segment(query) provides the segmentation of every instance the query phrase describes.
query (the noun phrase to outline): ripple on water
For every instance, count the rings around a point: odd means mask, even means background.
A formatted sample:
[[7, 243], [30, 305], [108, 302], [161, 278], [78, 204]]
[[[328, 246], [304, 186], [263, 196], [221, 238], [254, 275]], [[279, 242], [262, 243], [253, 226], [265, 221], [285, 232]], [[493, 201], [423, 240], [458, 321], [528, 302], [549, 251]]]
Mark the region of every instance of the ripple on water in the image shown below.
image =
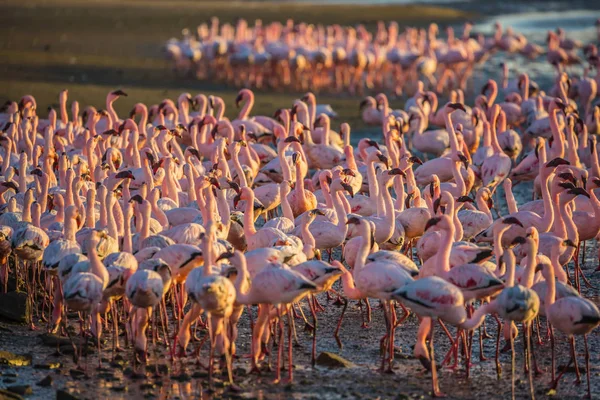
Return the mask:
[[479, 31], [490, 33], [494, 32], [494, 22], [499, 22], [505, 27], [512, 27], [518, 32], [537, 37], [545, 37], [548, 30], [554, 30], [559, 26], [565, 30], [569, 37], [573, 37], [581, 40], [594, 40], [595, 28], [594, 23], [600, 16], [599, 10], [574, 10], [572, 11], [532, 12], [502, 15], [496, 16], [476, 27]]

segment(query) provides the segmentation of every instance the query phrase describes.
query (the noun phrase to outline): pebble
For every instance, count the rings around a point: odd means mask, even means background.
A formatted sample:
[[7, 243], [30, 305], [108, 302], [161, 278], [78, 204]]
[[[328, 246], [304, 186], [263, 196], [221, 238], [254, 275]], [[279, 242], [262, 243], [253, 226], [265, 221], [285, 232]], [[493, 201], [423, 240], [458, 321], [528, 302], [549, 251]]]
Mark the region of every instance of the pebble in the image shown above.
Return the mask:
[[23, 323], [27, 322], [30, 311], [30, 307], [27, 298], [27, 294], [23, 292], [10, 292], [6, 293], [0, 294], [0, 316], [10, 320]]
[[6, 389], [11, 392], [14, 393], [24, 396], [34, 394], [30, 385], [14, 385], [12, 386], [7, 386]]
[[34, 368], [39, 369], [49, 369], [51, 370], [60, 368], [62, 366], [60, 362], [47, 362], [49, 363], [36, 364], [35, 363]]
[[331, 368], [352, 368], [356, 366], [355, 364], [351, 362], [336, 354], [328, 352], [323, 352], [319, 354], [316, 360], [316, 364], [320, 366]]
[[3, 400], [21, 400], [24, 398], [23, 397], [15, 393], [9, 391], [5, 389], [0, 389], [0, 399]]
[[38, 386], [45, 387], [51, 386], [53, 381], [52, 377], [49, 375], [47, 376], [39, 382], [37, 384]]
[[17, 367], [23, 366], [27, 366], [31, 365], [32, 359], [31, 355], [20, 355], [6, 351], [0, 351], [0, 364]]

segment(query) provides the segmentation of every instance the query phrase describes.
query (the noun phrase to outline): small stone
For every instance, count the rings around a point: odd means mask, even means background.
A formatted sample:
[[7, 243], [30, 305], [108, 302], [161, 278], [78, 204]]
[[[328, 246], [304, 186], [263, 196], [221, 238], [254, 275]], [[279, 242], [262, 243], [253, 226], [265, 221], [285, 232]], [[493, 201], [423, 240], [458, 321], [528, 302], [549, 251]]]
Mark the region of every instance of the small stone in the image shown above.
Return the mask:
[[19, 395], [24, 396], [34, 394], [30, 385], [14, 385], [12, 386], [7, 386], [7, 390], [13, 393], [15, 393]]
[[78, 398], [69, 392], [65, 390], [57, 390], [56, 393], [56, 400], [79, 400]]
[[22, 366], [27, 366], [31, 365], [32, 359], [31, 355], [20, 355], [16, 354], [6, 351], [0, 351], [0, 364], [17, 367]]
[[23, 292], [10, 292], [6, 293], [0, 294], [0, 316], [13, 321], [25, 323], [30, 315], [30, 308], [29, 303], [27, 300], [27, 294]]
[[47, 376], [39, 382], [37, 384], [38, 386], [45, 387], [51, 386], [53, 381], [52, 377], [49, 375]]
[[[47, 346], [54, 346], [52, 347], [60, 346], [64, 346], [68, 345], [71, 346], [71, 342], [69, 338], [50, 333], [44, 333], [39, 336], [43, 344]], [[79, 341], [79, 338], [73, 340], [76, 342]]]
[[72, 377], [76, 379], [81, 379], [86, 376], [85, 372], [78, 369], [70, 369], [69, 372]]
[[3, 400], [21, 400], [24, 398], [23, 397], [15, 393], [9, 391], [5, 389], [0, 389], [0, 399]]
[[355, 364], [351, 362], [336, 354], [328, 352], [323, 352], [319, 354], [316, 360], [317, 365], [329, 368], [352, 368], [356, 366]]
[[61, 367], [61, 363], [59, 362], [46, 362], [48, 363], [36, 364], [35, 363], [34, 368], [39, 369], [48, 369], [52, 370], [57, 369]]

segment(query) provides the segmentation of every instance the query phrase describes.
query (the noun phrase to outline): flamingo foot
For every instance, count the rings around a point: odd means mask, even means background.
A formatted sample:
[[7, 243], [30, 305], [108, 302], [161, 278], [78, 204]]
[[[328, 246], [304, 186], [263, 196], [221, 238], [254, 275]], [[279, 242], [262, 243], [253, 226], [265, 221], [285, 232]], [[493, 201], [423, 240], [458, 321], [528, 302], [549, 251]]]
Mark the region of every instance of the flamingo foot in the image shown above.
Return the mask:
[[427, 358], [422, 356], [418, 358], [422, 365], [427, 371], [431, 371], [432, 370], [432, 366], [431, 362], [432, 361]]

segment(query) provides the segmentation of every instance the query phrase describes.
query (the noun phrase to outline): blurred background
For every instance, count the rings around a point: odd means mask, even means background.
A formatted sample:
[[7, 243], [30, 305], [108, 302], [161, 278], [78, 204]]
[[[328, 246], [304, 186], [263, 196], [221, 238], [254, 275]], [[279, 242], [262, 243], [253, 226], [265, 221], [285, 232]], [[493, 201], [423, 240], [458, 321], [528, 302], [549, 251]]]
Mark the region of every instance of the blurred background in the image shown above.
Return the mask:
[[[234, 22], [239, 18], [245, 18], [251, 26], [258, 17], [264, 22], [294, 20], [317, 24], [365, 25], [372, 29], [377, 21], [395, 21], [401, 26], [425, 26], [434, 21], [439, 24], [442, 37], [445, 26], [452, 25], [460, 35], [464, 21], [474, 21], [476, 32], [491, 33], [493, 21], [501, 20], [504, 26], [512, 26], [543, 43], [547, 29], [555, 29], [559, 23], [573, 37], [596, 34], [593, 23], [600, 15], [600, 2], [592, 0], [552, 1], [471, 1], [347, 0], [289, 1], [116, 0], [4, 0], [0, 9], [0, 101], [15, 100], [28, 93], [35, 95], [39, 108], [57, 107], [59, 91], [68, 87], [70, 98], [79, 100], [80, 104], [103, 108], [106, 93], [119, 87], [130, 94], [116, 103], [117, 111], [127, 113], [136, 102], [156, 104], [166, 97], [175, 98], [182, 92], [216, 94], [223, 97], [228, 105], [232, 104], [238, 90], [221, 83], [199, 81], [194, 77], [175, 74], [165, 55], [165, 43], [172, 37], [180, 38], [182, 29], [187, 28], [194, 32], [197, 26], [215, 16], [222, 22]], [[331, 104], [338, 113], [341, 121], [346, 121], [359, 130], [364, 127], [358, 109], [359, 99], [348, 96], [319, 95], [319, 102]], [[269, 115], [278, 107], [291, 103], [299, 94], [271, 90], [257, 93], [254, 113]], [[498, 63], [492, 60], [480, 71], [481, 76], [498, 73]], [[539, 74], [553, 75], [543, 61], [539, 66]], [[238, 111], [230, 105], [227, 113], [230, 118]], [[393, 99], [393, 106], [402, 104], [402, 99]], [[519, 59], [511, 61], [518, 67]]]

